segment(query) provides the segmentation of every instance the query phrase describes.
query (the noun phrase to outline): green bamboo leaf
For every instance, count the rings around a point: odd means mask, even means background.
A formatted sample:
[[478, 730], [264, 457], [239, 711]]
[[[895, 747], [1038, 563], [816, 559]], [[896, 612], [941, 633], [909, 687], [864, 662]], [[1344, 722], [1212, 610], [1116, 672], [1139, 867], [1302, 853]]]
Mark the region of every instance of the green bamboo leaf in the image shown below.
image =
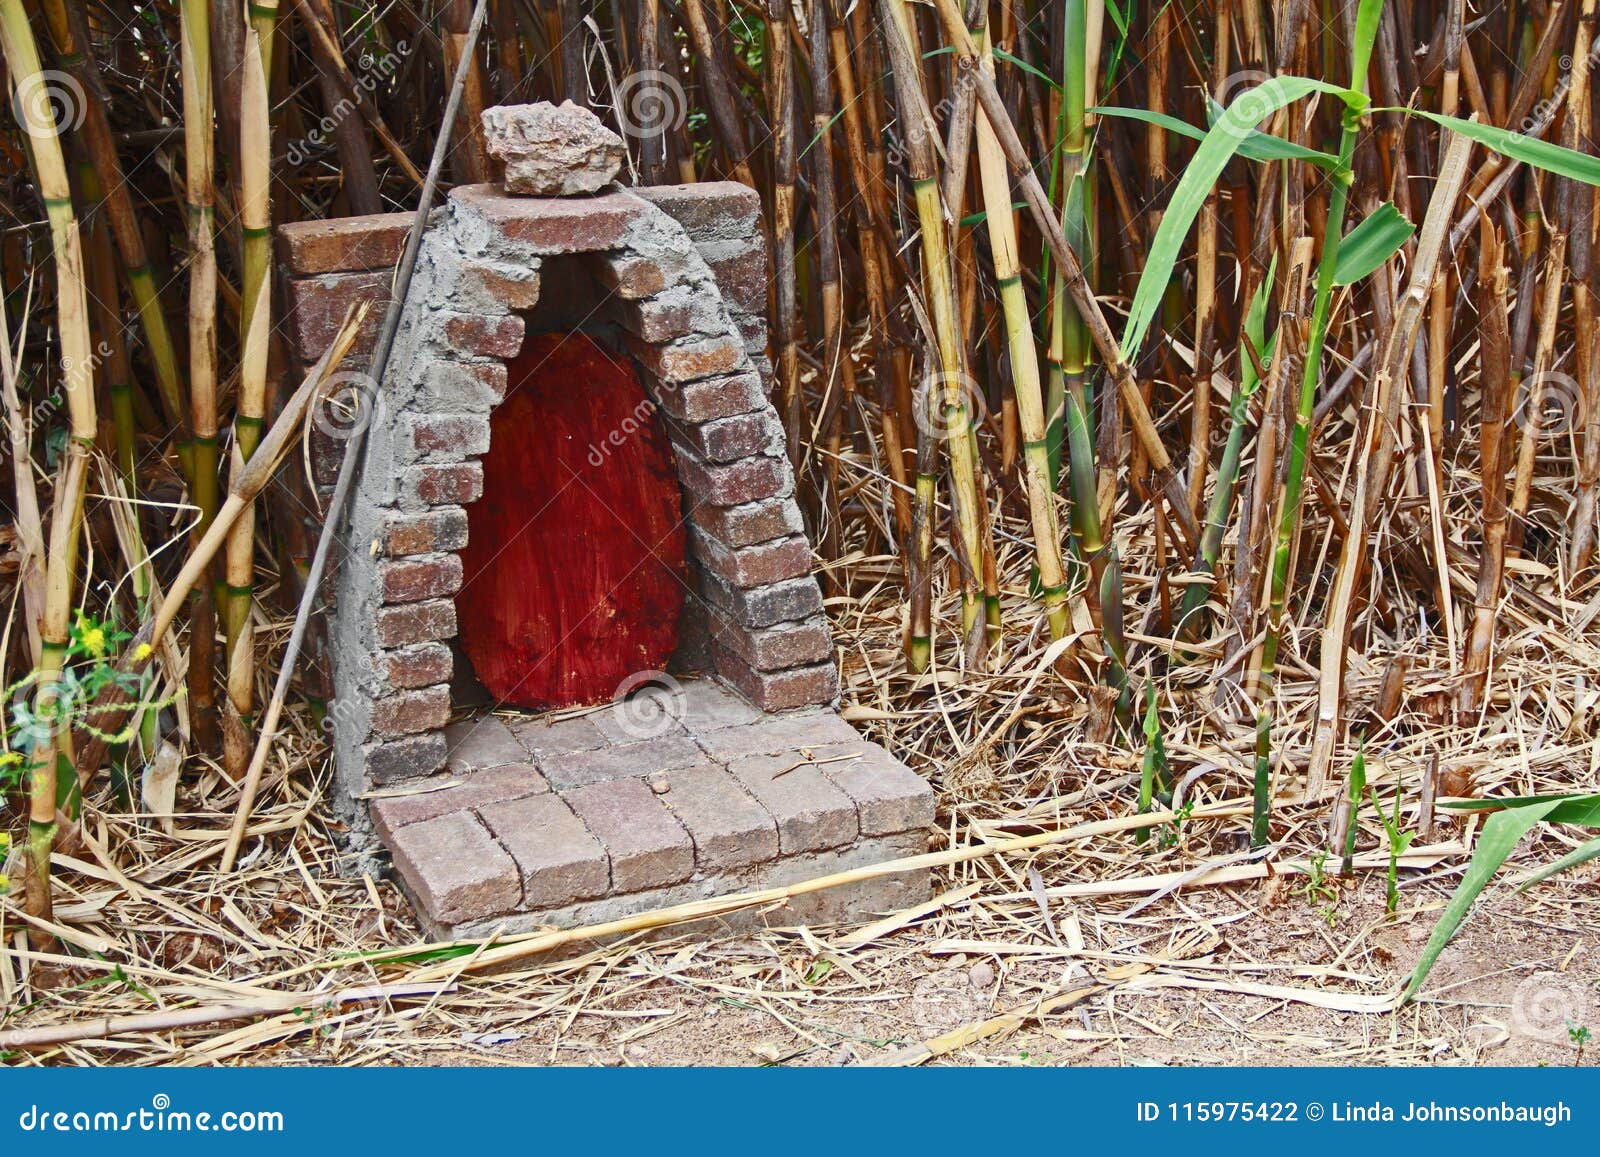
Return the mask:
[[1518, 891], [1523, 892], [1534, 885], [1570, 869], [1578, 865], [1600, 857], [1600, 837], [1595, 837], [1552, 863], [1532, 874], [1518, 886]]
[[1391, 202], [1385, 202], [1345, 236], [1339, 250], [1334, 276], [1335, 284], [1343, 286], [1359, 281], [1383, 265], [1417, 230]]
[[1522, 134], [1485, 124], [1417, 109], [1393, 108], [1380, 110], [1420, 116], [1486, 146], [1496, 152], [1534, 167], [1593, 186], [1600, 186], [1600, 158]]
[[1546, 803], [1557, 805], [1549, 817], [1550, 822], [1570, 823], [1582, 826], [1600, 827], [1600, 794], [1576, 793], [1557, 794], [1523, 797], [1508, 797], [1489, 800], [1454, 800], [1441, 803], [1442, 808], [1461, 811], [1496, 811]]
[[1473, 903], [1514, 849], [1517, 843], [1534, 825], [1547, 818], [1563, 802], [1557, 797], [1494, 812], [1485, 823], [1479, 835], [1476, 849], [1467, 871], [1424, 949], [1402, 996], [1402, 1002], [1409, 1000], [1419, 989], [1444, 948], [1466, 917]]
[[1359, 93], [1313, 78], [1285, 76], [1272, 78], [1238, 95], [1208, 132], [1186, 168], [1164, 214], [1134, 296], [1121, 343], [1123, 358], [1133, 362], [1156, 316], [1189, 231], [1219, 175], [1260, 121], [1287, 105], [1316, 91], [1334, 95], [1353, 107], [1364, 107], [1366, 101]]
[[1061, 91], [1062, 85], [1050, 76], [1036, 67], [1001, 49], [995, 47], [992, 51], [995, 58], [1021, 70], [1041, 80], [1057, 91]]
[[1381, 18], [1383, 0], [1361, 0], [1356, 17], [1352, 62], [1352, 87], [1365, 91], [1367, 74]]
[[[1263, 162], [1290, 160], [1307, 163], [1330, 170], [1337, 165], [1338, 158], [1330, 154], [1304, 147], [1260, 131], [1252, 131], [1239, 150], [1239, 154], [1249, 160]], [[1142, 109], [1098, 106], [1087, 110], [1097, 115], [1119, 117], [1149, 123], [1194, 140], [1205, 140], [1206, 132], [1175, 117]], [[1212, 103], [1217, 114], [1223, 110]]]

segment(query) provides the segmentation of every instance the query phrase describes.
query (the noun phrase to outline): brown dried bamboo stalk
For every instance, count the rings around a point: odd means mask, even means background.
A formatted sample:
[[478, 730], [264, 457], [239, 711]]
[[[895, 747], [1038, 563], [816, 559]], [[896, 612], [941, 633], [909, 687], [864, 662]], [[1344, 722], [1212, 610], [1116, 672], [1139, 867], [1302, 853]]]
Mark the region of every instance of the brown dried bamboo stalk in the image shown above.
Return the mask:
[[1413, 346], [1429, 301], [1456, 203], [1465, 182], [1472, 144], [1466, 137], [1451, 134], [1410, 269], [1408, 285], [1391, 326], [1368, 395], [1354, 498], [1322, 630], [1318, 707], [1307, 770], [1306, 799], [1320, 798], [1337, 741], [1353, 599], [1364, 572], [1369, 539], [1368, 526], [1385, 494], [1392, 455], [1381, 453], [1382, 432], [1393, 423]]
[[1504, 573], [1506, 525], [1506, 430], [1512, 397], [1508, 306], [1510, 277], [1504, 263], [1504, 246], [1492, 225], [1482, 227], [1478, 276], [1479, 357], [1481, 393], [1480, 460], [1483, 549], [1479, 566], [1472, 622], [1466, 643], [1462, 679], [1457, 698], [1458, 721], [1469, 726], [1483, 701], [1493, 643], [1496, 615]]

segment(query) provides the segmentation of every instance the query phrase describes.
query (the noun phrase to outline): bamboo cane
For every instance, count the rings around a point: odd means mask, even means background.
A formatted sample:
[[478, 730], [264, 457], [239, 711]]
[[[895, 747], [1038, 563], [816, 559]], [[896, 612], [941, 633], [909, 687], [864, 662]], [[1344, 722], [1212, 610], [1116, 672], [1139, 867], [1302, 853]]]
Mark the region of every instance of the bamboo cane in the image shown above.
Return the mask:
[[27, 913], [38, 920], [52, 920], [50, 856], [56, 833], [58, 761], [71, 765], [71, 704], [60, 701], [58, 690], [68, 651], [71, 611], [75, 600], [78, 555], [89, 464], [97, 432], [92, 347], [80, 236], [54, 112], [47, 99], [39, 99], [44, 79], [37, 46], [21, 0], [0, 0], [0, 48], [20, 98], [17, 103], [31, 147], [39, 190], [49, 221], [57, 291], [57, 317], [64, 385], [69, 406], [70, 436], [59, 463], [51, 518], [39, 632], [39, 660], [34, 672], [34, 715], [40, 728], [29, 753], [29, 808]]
[[[240, 377], [234, 422], [237, 470], [249, 461], [259, 442], [265, 423], [269, 344], [271, 333], [270, 227], [270, 128], [267, 97], [266, 42], [262, 38], [263, 23], [269, 40], [272, 33], [271, 18], [252, 9], [252, 25], [246, 32], [241, 90], [240, 205], [244, 263]], [[227, 665], [227, 710], [224, 717], [224, 768], [234, 779], [243, 774], [248, 761], [250, 724], [254, 695], [255, 661], [251, 610], [255, 540], [255, 508], [253, 504], [242, 513], [228, 541], [225, 559]]]

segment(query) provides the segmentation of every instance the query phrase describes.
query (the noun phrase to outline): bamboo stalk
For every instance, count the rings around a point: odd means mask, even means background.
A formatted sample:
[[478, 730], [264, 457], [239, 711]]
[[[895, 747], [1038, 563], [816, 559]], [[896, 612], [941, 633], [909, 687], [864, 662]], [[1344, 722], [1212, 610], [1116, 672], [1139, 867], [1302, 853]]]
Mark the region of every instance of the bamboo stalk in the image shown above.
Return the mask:
[[27, 913], [38, 920], [52, 920], [50, 855], [57, 831], [58, 762], [71, 766], [71, 704], [60, 701], [58, 691], [68, 653], [71, 611], [75, 600], [78, 558], [89, 463], [97, 432], [92, 347], [80, 235], [53, 108], [47, 99], [27, 98], [26, 93], [42, 94], [43, 72], [33, 33], [21, 0], [0, 0], [0, 44], [15, 90], [24, 97], [16, 101], [31, 148], [38, 187], [49, 221], [57, 294], [57, 324], [70, 422], [69, 440], [59, 462], [49, 533], [39, 628], [39, 659], [34, 671], [34, 715], [40, 729], [29, 751], [29, 799]]
[[[191, 499], [198, 511], [191, 537], [197, 542], [206, 535], [218, 508], [217, 264], [214, 243], [214, 149], [209, 0], [183, 0], [181, 7], [181, 67], [183, 86], [185, 161], [185, 196], [189, 245], [189, 298], [188, 302], [190, 414], [193, 437]], [[215, 750], [219, 737], [214, 685], [216, 592], [209, 583], [196, 587], [191, 619], [188, 689], [193, 736], [202, 750]]]
[[[234, 422], [237, 470], [253, 456], [265, 425], [269, 343], [271, 334], [270, 225], [270, 127], [267, 96], [266, 43], [262, 38], [263, 24], [269, 41], [272, 34], [271, 17], [252, 10], [252, 26], [246, 31], [241, 89], [241, 162], [239, 207], [243, 237], [243, 294], [240, 375]], [[256, 522], [253, 503], [241, 515], [227, 543], [225, 567], [225, 633], [227, 640], [227, 709], [224, 719], [224, 768], [234, 779], [245, 773], [254, 696], [255, 653], [251, 612]]]
[[[1043, 604], [1053, 639], [1063, 638], [1071, 627], [1066, 605], [1066, 587], [1049, 461], [1045, 413], [1032, 326], [1021, 277], [1016, 224], [1005, 161], [987, 113], [979, 111], [976, 124], [977, 155], [987, 231], [994, 264], [994, 274], [1003, 309], [1012, 380], [1022, 432], [1027, 494]], [[993, 75], [993, 59], [985, 22], [974, 29], [981, 51], [982, 67]]]

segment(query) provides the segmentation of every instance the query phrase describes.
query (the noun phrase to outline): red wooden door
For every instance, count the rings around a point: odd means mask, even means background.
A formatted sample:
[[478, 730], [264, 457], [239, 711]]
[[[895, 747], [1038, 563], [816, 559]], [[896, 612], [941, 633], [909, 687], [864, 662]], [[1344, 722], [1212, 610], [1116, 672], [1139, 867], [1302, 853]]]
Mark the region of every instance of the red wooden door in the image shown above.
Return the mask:
[[662, 669], [676, 646], [678, 620], [687, 589], [682, 501], [670, 442], [632, 364], [581, 334], [548, 334], [531, 337], [509, 368], [508, 396], [491, 417], [491, 448], [484, 461], [484, 496], [468, 510], [469, 542], [463, 553], [465, 585], [456, 600], [461, 642], [485, 688], [502, 703], [534, 709], [603, 702], [635, 671]]

